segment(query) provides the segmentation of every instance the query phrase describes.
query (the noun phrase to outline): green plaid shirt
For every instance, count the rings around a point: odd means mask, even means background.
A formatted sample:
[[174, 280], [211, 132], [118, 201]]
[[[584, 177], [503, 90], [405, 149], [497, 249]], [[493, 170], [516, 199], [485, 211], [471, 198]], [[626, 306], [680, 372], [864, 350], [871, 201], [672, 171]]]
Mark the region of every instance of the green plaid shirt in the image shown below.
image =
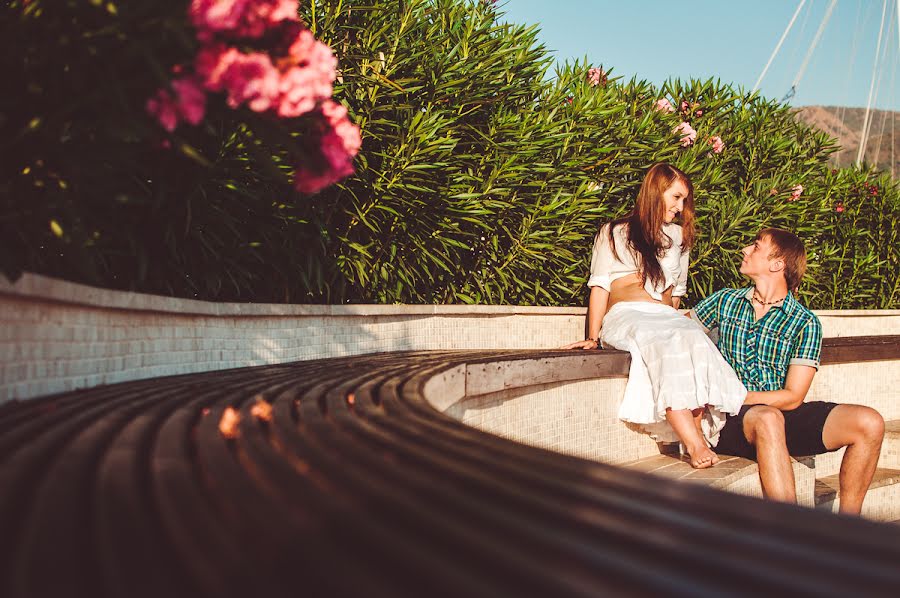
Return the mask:
[[774, 306], [757, 322], [751, 301], [754, 287], [741, 289], [724, 288], [704, 299], [690, 312], [693, 319], [709, 330], [717, 327], [719, 332], [717, 345], [721, 353], [734, 369], [749, 391], [773, 391], [783, 389], [789, 366], [797, 364], [818, 368], [822, 342], [822, 329], [818, 318], [809, 310], [800, 304], [790, 293], [780, 306]]

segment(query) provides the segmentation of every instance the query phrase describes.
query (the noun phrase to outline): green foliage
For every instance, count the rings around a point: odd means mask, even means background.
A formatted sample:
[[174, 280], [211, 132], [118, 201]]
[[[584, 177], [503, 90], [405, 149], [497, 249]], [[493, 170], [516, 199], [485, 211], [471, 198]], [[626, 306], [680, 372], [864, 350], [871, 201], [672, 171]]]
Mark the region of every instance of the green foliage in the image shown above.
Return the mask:
[[0, 94], [0, 268], [11, 278], [26, 270], [108, 287], [210, 299], [285, 300], [295, 265], [288, 256], [302, 254], [302, 243], [288, 230], [293, 218], [287, 207], [299, 200], [289, 185], [290, 165], [284, 159], [306, 124], [298, 118], [289, 131], [267, 116], [225, 108], [223, 101], [209, 103], [205, 121], [198, 127], [182, 127], [169, 136], [145, 113], [144, 104], [156, 89], [167, 84], [172, 66], [191, 61], [197, 44], [186, 22], [187, 0], [173, 3], [139, 0], [122, 3], [80, 0], [9, 2], [0, 10], [0, 33], [5, 48], [1, 58], [9, 93]]
[[349, 284], [343, 289], [322, 284], [332, 298], [384, 302], [552, 303], [575, 298], [582, 276], [580, 239], [607, 210], [597, 201], [581, 159], [583, 128], [569, 118], [564, 95], [543, 81], [550, 61], [536, 39], [536, 29], [497, 23], [492, 7], [453, 0], [412, 0], [405, 2], [309, 2], [303, 10], [316, 33], [338, 50], [343, 82], [340, 92], [364, 132], [364, 163], [358, 177], [322, 194], [324, 205], [339, 208], [328, 214], [327, 254], [337, 256], [337, 264]]
[[[364, 135], [356, 175], [310, 198], [298, 197], [286, 184], [287, 150], [304, 125], [285, 131], [253, 113], [213, 112], [201, 128], [169, 139], [177, 151], [159, 151], [162, 136], [143, 111], [143, 101], [192, 50], [181, 5], [163, 10], [149, 0], [130, 2], [115, 15], [86, 1], [70, 1], [46, 14], [17, 17], [7, 9], [0, 31], [12, 49], [2, 57], [19, 94], [0, 96], [3, 204], [0, 264], [8, 274], [25, 269], [101, 285], [217, 300], [583, 305], [591, 242], [598, 225], [629, 210], [648, 166], [666, 160], [688, 173], [695, 184], [700, 238], [692, 256], [689, 303], [725, 285], [741, 285], [738, 251], [765, 225], [792, 229], [807, 241], [812, 260], [800, 294], [812, 308], [884, 308], [900, 306], [897, 184], [868, 170], [831, 170], [827, 160], [837, 147], [826, 135], [796, 121], [789, 108], [718, 81], [669, 81], [659, 89], [645, 81], [615, 78], [591, 87], [586, 62], [567, 63], [548, 79], [551, 58], [537, 40], [536, 28], [502, 23], [492, 3], [466, 0], [303, 0], [300, 14], [339, 57], [340, 75], [334, 97], [346, 105]], [[698, 132], [695, 145], [682, 148], [674, 129], [685, 117]], [[655, 102], [665, 96], [677, 107], [685, 100], [691, 113], [659, 111]], [[708, 139], [721, 136], [726, 150], [715, 155]], [[795, 200], [790, 191], [798, 184], [805, 189]]]

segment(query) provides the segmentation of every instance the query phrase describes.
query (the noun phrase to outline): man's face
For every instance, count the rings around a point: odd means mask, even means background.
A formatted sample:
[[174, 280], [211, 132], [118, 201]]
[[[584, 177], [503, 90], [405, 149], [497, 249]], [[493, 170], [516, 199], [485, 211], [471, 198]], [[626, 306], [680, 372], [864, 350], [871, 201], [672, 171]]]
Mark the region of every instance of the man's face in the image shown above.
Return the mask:
[[770, 266], [773, 260], [769, 257], [775, 248], [769, 238], [765, 236], [754, 241], [754, 243], [742, 249], [743, 259], [740, 266], [740, 272], [745, 275], [750, 276], [762, 274], [770, 272]]

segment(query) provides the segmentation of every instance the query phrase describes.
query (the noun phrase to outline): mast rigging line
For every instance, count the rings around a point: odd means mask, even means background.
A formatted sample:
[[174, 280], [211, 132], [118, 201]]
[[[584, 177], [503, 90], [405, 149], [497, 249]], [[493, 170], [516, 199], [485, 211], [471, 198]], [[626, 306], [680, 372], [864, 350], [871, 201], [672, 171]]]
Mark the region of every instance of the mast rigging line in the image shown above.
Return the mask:
[[800, 1], [788, 25], [782, 35], [773, 52], [755, 84], [751, 92], [752, 93], [758, 90], [761, 82], [766, 74], [774, 59], [780, 50], [782, 45], [795, 22], [806, 1], [807, 0], [800, 0]]
[[883, 0], [883, 7], [879, 32], [876, 48], [872, 76], [866, 110], [863, 122], [863, 129], [860, 141], [856, 162], [857, 169], [861, 165], [867, 142], [868, 132], [870, 125], [869, 121], [877, 72], [884, 29], [884, 22], [887, 9], [887, 0]]
[[830, 19], [837, 2], [837, 0], [831, 0], [824, 17], [809, 48], [802, 64], [792, 84], [792, 89], [796, 89], [800, 82], [803, 76], [811, 58], [819, 42]]

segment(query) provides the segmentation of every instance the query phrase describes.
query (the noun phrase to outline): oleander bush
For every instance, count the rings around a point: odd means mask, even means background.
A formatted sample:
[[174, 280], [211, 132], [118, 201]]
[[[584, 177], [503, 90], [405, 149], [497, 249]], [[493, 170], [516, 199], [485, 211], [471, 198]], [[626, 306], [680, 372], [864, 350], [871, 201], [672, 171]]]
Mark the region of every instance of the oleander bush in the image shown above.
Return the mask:
[[693, 254], [688, 303], [724, 285], [741, 285], [738, 252], [762, 226], [778, 226], [796, 231], [807, 241], [812, 261], [800, 295], [811, 308], [886, 308], [900, 305], [897, 223], [900, 212], [898, 183], [869, 169], [833, 169], [826, 162], [837, 146], [826, 135], [795, 120], [788, 107], [718, 81], [669, 81], [660, 88], [640, 79], [622, 80], [611, 67], [578, 61], [555, 68], [534, 27], [507, 24], [492, 2], [469, 0], [302, 0], [299, 14], [314, 35], [333, 49], [339, 64], [333, 99], [345, 106], [363, 136], [355, 174], [314, 194], [297, 193], [290, 182], [292, 144], [310, 134], [305, 119], [280, 124], [255, 112], [210, 107], [198, 130], [163, 134], [144, 108], [145, 101], [195, 49], [184, 6], [134, 1], [110, 11], [110, 3], [59, 0], [53, 9], [25, 21], [14, 9], [4, 8], [3, 41], [14, 49], [2, 55], [19, 93], [0, 96], [3, 206], [0, 264], [9, 277], [25, 269], [104, 286], [216, 300], [310, 302], [584, 304], [590, 246], [599, 224], [630, 209], [645, 170], [656, 161], [669, 161], [689, 174], [695, 184], [700, 236]]

